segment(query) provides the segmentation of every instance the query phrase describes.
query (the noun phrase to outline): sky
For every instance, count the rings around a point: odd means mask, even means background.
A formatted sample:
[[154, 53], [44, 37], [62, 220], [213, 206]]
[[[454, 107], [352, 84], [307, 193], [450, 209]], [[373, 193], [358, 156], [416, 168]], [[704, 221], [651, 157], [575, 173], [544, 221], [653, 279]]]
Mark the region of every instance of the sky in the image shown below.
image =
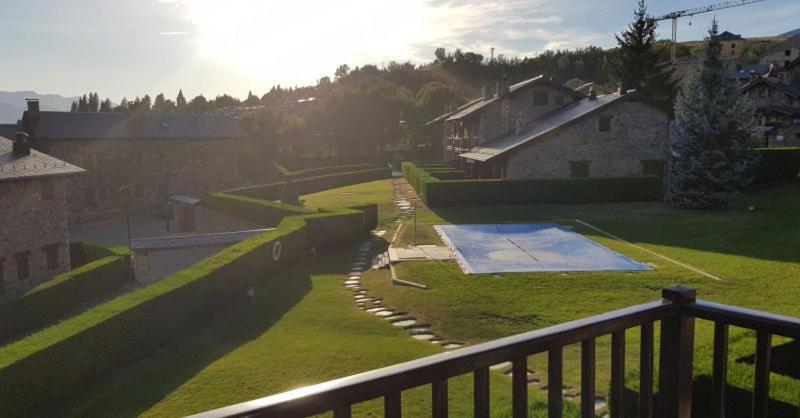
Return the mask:
[[[614, 45], [613, 33], [618, 33], [631, 20], [636, 0], [338, 0], [48, 0], [4, 0], [0, 20], [0, 91], [30, 90], [72, 96], [95, 90], [114, 101], [161, 92], [174, 97], [180, 87], [190, 97], [201, 93], [210, 98], [225, 92], [242, 98], [250, 90], [260, 95], [276, 83], [285, 86], [315, 84], [320, 77], [330, 76], [341, 63], [353, 67], [371, 63], [380, 66], [392, 60], [419, 63], [431, 61], [435, 47], [475, 51], [488, 57], [491, 49], [507, 56], [530, 56], [547, 49]], [[776, 35], [800, 27], [800, 7], [795, 0], [767, 0], [760, 3], [681, 19], [678, 40], [701, 39], [714, 15], [720, 20], [721, 29], [748, 36]], [[652, 15], [714, 3], [722, 0], [650, 0], [647, 4]], [[661, 37], [670, 37], [670, 22], [661, 22]]]

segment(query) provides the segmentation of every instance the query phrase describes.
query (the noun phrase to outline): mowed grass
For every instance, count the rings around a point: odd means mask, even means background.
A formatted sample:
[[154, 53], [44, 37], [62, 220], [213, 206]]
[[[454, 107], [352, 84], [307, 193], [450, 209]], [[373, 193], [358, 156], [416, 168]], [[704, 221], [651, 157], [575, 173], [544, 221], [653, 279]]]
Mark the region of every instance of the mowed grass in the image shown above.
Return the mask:
[[[466, 276], [454, 262], [411, 262], [398, 264], [397, 271], [400, 278], [429, 285], [428, 291], [390, 285], [386, 272], [374, 272], [365, 276], [365, 281], [375, 295], [383, 298], [386, 305], [404, 310], [433, 325], [435, 331], [445, 337], [475, 343], [532, 330], [636, 304], [659, 299], [661, 288], [674, 284], [682, 284], [696, 288], [701, 299], [800, 317], [800, 216], [800, 184], [796, 182], [742, 195], [726, 211], [698, 212], [668, 210], [658, 203], [587, 205], [524, 205], [430, 209], [418, 206], [416, 243], [442, 245], [432, 225], [451, 223], [556, 222], [573, 227], [578, 232], [614, 250], [655, 267], [654, 271], [631, 273], [538, 273]], [[753, 353], [755, 341], [753, 332], [732, 328], [729, 381], [733, 386], [732, 407], [745, 405], [743, 415], [747, 415], [748, 394], [740, 390], [751, 390], [753, 379], [753, 366], [736, 360]], [[699, 320], [697, 327], [695, 369], [703, 392], [711, 369], [712, 325]], [[781, 402], [772, 411], [792, 411], [795, 415], [800, 385], [796, 379], [772, 373], [771, 396]], [[627, 331], [627, 364], [629, 388], [637, 388], [639, 333], [637, 328]], [[598, 392], [606, 392], [608, 386], [610, 338], [598, 339]], [[567, 385], [580, 388], [579, 347], [571, 346], [565, 350], [565, 377]], [[580, 223], [577, 219], [650, 250], [698, 268], [722, 279], [717, 281], [601, 233]], [[531, 357], [530, 366], [546, 378], [546, 357], [539, 355]], [[414, 234], [410, 225], [403, 227], [399, 245], [412, 244]], [[784, 342], [775, 338], [774, 345]]]
[[378, 204], [379, 214], [379, 223], [386, 223], [393, 219], [396, 213], [396, 209], [393, 203], [393, 190], [391, 184], [391, 180], [379, 180], [371, 182], [348, 186], [302, 196], [301, 198], [304, 202], [304, 206], [310, 208], [329, 207], [342, 207], [372, 204]]

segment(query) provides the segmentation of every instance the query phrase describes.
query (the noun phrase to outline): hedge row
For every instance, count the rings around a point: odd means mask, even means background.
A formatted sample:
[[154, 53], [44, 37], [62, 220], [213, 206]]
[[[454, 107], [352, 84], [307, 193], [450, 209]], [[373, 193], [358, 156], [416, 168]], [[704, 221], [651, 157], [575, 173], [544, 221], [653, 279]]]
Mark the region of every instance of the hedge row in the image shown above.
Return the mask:
[[790, 179], [796, 179], [800, 173], [800, 147], [792, 148], [764, 148], [758, 149], [760, 156], [760, 160], [756, 170], [754, 182], [757, 184]]
[[[333, 188], [371, 181], [391, 178], [391, 169], [385, 165], [378, 168], [372, 168], [364, 170], [322, 175], [291, 180], [300, 195], [313, 193]], [[286, 182], [283, 181], [274, 183], [244, 187], [225, 191], [226, 194], [268, 200], [278, 200], [285, 186]]]
[[[113, 292], [132, 280], [130, 250], [123, 248], [106, 248], [85, 244], [77, 243], [70, 246], [72, 254], [76, 252], [85, 263], [38, 286], [23, 295], [0, 306], [0, 341], [10, 339], [57, 322], [76, 310], [81, 305]], [[71, 259], [80, 258], [73, 255]]]
[[341, 174], [354, 172], [387, 168], [388, 164], [365, 163], [365, 164], [342, 165], [336, 166], [323, 167], [294, 171], [289, 171], [281, 166], [282, 172], [287, 180], [291, 179], [296, 180], [314, 177], [325, 176], [335, 174]]
[[[94, 385], [113, 372], [142, 360], [159, 348], [199, 330], [207, 320], [240, 298], [249, 286], [307, 256], [309, 248], [316, 246], [338, 246], [355, 244], [363, 233], [367, 216], [361, 211], [350, 209], [337, 209], [326, 212], [287, 217], [273, 230], [230, 247], [190, 267], [146, 288], [125, 295], [17, 342], [0, 348], [0, 408], [3, 416], [59, 416], [64, 402], [76, 393]], [[282, 249], [278, 260], [272, 259], [278, 240]]]
[[568, 178], [509, 180], [501, 179], [479, 180], [443, 180], [436, 176], [459, 176], [456, 170], [431, 171], [414, 163], [406, 162], [403, 166], [403, 174], [427, 205], [434, 207], [439, 206], [509, 204], [552, 203], [594, 203], [660, 200], [662, 192], [662, 178], [655, 176], [626, 177], [614, 178]]

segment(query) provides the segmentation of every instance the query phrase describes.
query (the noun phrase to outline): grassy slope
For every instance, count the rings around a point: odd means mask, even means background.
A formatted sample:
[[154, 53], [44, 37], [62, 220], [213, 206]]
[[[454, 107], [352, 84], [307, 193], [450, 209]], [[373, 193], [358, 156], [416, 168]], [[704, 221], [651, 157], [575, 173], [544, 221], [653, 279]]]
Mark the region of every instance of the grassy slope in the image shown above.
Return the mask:
[[354, 185], [335, 189], [303, 196], [304, 206], [309, 208], [328, 207], [337, 207], [356, 206], [377, 203], [379, 211], [379, 224], [386, 223], [394, 218], [395, 209], [393, 203], [393, 197], [391, 184], [391, 180], [379, 180], [371, 182]]
[[[371, 274], [364, 278], [376, 295], [383, 296], [387, 305], [402, 308], [432, 323], [437, 331], [447, 337], [477, 342], [526, 331], [658, 298], [661, 287], [679, 283], [697, 288], [701, 298], [800, 317], [797, 296], [800, 292], [800, 224], [800, 184], [796, 183], [740, 197], [728, 211], [699, 213], [666, 210], [657, 204], [589, 205], [557, 206], [547, 205], [449, 208], [419, 210], [417, 238], [419, 243], [440, 243], [431, 226], [442, 223], [469, 223], [515, 221], [555, 221], [575, 227], [577, 231], [611, 248], [638, 260], [655, 263], [655, 271], [643, 273], [511, 274], [496, 278], [489, 276], [465, 276], [454, 262], [401, 263], [398, 269], [399, 277], [431, 285], [428, 292], [388, 285], [385, 272]], [[742, 389], [752, 386], [752, 367], [734, 362], [736, 358], [752, 353], [754, 342], [751, 332], [732, 330], [730, 382]], [[598, 233], [575, 222], [576, 217], [613, 234], [722, 277], [724, 282], [715, 281]], [[710, 370], [711, 326], [699, 320], [696, 374], [705, 374]], [[796, 404], [800, 386], [797, 381], [773, 373], [772, 397]], [[607, 388], [609, 338], [598, 340], [598, 390]], [[638, 367], [638, 330], [632, 329], [627, 334], [629, 379], [633, 387]], [[566, 352], [565, 376], [569, 385], [579, 386], [579, 347], [569, 347]], [[546, 358], [534, 355], [530, 364], [538, 371], [546, 371]], [[405, 228], [400, 241], [407, 243], [412, 240], [410, 231]], [[752, 204], [757, 209], [749, 214], [746, 207]]]

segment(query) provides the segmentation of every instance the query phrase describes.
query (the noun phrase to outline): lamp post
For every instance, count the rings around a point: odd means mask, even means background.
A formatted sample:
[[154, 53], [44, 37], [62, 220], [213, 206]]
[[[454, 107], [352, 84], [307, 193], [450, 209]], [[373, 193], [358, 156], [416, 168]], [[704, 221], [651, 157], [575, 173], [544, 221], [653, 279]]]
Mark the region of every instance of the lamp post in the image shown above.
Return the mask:
[[125, 185], [120, 188], [120, 193], [124, 195], [125, 199], [125, 208], [126, 222], [127, 234], [128, 248], [132, 247], [131, 246], [131, 228], [130, 217], [131, 185]]

